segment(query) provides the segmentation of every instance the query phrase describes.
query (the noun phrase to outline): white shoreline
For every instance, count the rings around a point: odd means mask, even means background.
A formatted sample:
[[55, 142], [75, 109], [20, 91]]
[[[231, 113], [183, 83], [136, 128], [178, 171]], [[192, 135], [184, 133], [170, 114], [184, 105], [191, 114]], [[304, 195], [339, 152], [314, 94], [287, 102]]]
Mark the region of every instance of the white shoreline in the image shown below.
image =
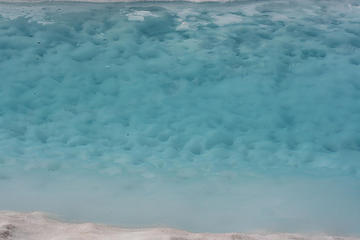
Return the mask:
[[0, 211], [0, 240], [79, 240], [169, 240], [295, 240], [303, 240], [307, 239], [312, 240], [360, 240], [358, 237], [350, 237], [332, 236], [324, 234], [300, 234], [278, 233], [255, 233], [251, 234], [237, 233], [211, 234], [209, 233], [192, 233], [180, 230], [168, 228], [148, 228], [130, 229], [103, 225], [90, 223], [69, 223], [60, 221], [49, 217], [44, 213], [39, 212], [25, 213], [6, 211]]

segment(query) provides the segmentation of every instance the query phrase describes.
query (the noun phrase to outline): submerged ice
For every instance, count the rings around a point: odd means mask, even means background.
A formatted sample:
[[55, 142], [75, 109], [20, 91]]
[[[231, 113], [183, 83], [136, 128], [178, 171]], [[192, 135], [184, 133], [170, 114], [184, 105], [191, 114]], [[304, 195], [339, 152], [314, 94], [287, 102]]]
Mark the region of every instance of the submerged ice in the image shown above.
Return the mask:
[[243, 231], [263, 229], [285, 231], [329, 231], [345, 233], [359, 232], [360, 212], [360, 55], [360, 5], [355, 1], [258, 1], [242, 2], [197, 4], [185, 3], [156, 3], [86, 4], [74, 3], [20, 4], [0, 4], [0, 208], [12, 210], [39, 210], [53, 212], [70, 219], [93, 220], [127, 225], [165, 225], [199, 231]]

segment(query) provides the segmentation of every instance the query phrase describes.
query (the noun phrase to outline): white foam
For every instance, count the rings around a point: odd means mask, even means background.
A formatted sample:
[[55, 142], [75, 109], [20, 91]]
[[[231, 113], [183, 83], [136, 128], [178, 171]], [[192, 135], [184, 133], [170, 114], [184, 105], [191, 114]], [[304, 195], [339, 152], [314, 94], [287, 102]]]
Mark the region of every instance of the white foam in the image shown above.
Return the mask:
[[[12, 1], [8, 1], [0, 0], [0, 16], [6, 19], [13, 20], [22, 17], [26, 18], [30, 22], [36, 22], [42, 24], [51, 24], [55, 22], [48, 19], [46, 14], [53, 13], [59, 13], [63, 12], [70, 13], [79, 13], [83, 11], [86, 11], [90, 9], [95, 9], [99, 6], [92, 5], [85, 8], [79, 7], [74, 7], [70, 5], [62, 5], [60, 9], [59, 6], [53, 5], [48, 5], [44, 6], [40, 4], [38, 5], [36, 4], [31, 6], [24, 4], [8, 4], [8, 2], [16, 3], [20, 1], [16, 0]], [[31, 0], [29, 1], [23, 1], [21, 2], [38, 2]]]
[[179, 26], [177, 26], [176, 30], [179, 31], [187, 30], [190, 29], [189, 23], [188, 23], [184, 21], [182, 22], [181, 22]]
[[154, 14], [149, 11], [134, 11], [134, 12], [127, 14], [129, 22], [130, 21], [144, 21], [144, 18], [147, 17], [156, 17], [158, 16]]
[[84, 239], [89, 240], [151, 240], [193, 240], [197, 239], [210, 240], [238, 240], [242, 239], [253, 240], [283, 240], [298, 239], [321, 240], [359, 240], [360, 238], [354, 237], [348, 237], [330, 236], [322, 234], [308, 235], [281, 233], [255, 233], [251, 234], [235, 233], [216, 234], [200, 233], [194, 233], [168, 228], [142, 228], [128, 229], [117, 227], [108, 226], [90, 223], [71, 223], [63, 222], [47, 216], [46, 214], [38, 212], [26, 213], [12, 212], [4, 211], [0, 213], [0, 239], [25, 240], [66, 240], [75, 239], [80, 240]]
[[0, 16], [11, 20], [15, 19], [19, 17], [23, 17], [27, 18], [31, 21], [34, 21], [43, 24], [48, 24], [53, 22], [43, 20], [45, 17], [45, 13], [42, 9], [41, 6], [36, 7], [26, 6], [18, 6], [15, 8], [14, 6], [6, 5], [1, 5], [0, 10]]

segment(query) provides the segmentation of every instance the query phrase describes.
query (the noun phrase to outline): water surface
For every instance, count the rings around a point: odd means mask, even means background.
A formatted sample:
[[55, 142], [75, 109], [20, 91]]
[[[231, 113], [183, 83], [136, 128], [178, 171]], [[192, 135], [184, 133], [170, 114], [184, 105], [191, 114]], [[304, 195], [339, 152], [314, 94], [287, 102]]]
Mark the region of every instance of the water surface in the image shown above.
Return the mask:
[[359, 1], [245, 1], [226, 3], [133, 3], [91, 4], [82, 3], [0, 4], [0, 209], [28, 211], [39, 210], [54, 213], [68, 220], [91, 221], [129, 226], [169, 226], [193, 231], [224, 232], [265, 230], [276, 231], [322, 231], [341, 234], [359, 234], [360, 210], [360, 7]]

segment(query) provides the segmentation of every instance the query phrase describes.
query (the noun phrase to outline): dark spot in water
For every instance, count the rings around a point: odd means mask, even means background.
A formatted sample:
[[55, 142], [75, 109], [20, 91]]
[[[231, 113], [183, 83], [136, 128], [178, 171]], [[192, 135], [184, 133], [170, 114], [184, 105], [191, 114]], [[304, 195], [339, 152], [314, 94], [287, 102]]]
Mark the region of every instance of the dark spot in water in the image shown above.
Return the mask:
[[47, 171], [53, 172], [58, 171], [61, 167], [62, 166], [58, 163], [50, 163], [47, 168], [49, 170]]
[[350, 45], [356, 48], [360, 48], [360, 38], [354, 38], [350, 40], [349, 43]]
[[326, 143], [328, 144], [324, 144], [323, 147], [326, 152], [336, 152], [336, 146], [330, 143]]
[[0, 182], [2, 180], [6, 180], [11, 179], [6, 175], [4, 175], [0, 174]]
[[344, 30], [348, 33], [354, 34], [352, 35], [360, 36], [360, 28], [356, 27], [358, 28], [348, 28]]
[[358, 66], [360, 65], [360, 58], [352, 58], [348, 61], [352, 64]]
[[136, 166], [140, 165], [144, 163], [144, 160], [140, 158], [136, 158], [138, 159], [134, 159], [132, 162], [132, 164]]
[[303, 50], [302, 51], [302, 56], [301, 54], [302, 59], [315, 58], [322, 58], [326, 57], [326, 52], [324, 50], [316, 49], [305, 49]]

